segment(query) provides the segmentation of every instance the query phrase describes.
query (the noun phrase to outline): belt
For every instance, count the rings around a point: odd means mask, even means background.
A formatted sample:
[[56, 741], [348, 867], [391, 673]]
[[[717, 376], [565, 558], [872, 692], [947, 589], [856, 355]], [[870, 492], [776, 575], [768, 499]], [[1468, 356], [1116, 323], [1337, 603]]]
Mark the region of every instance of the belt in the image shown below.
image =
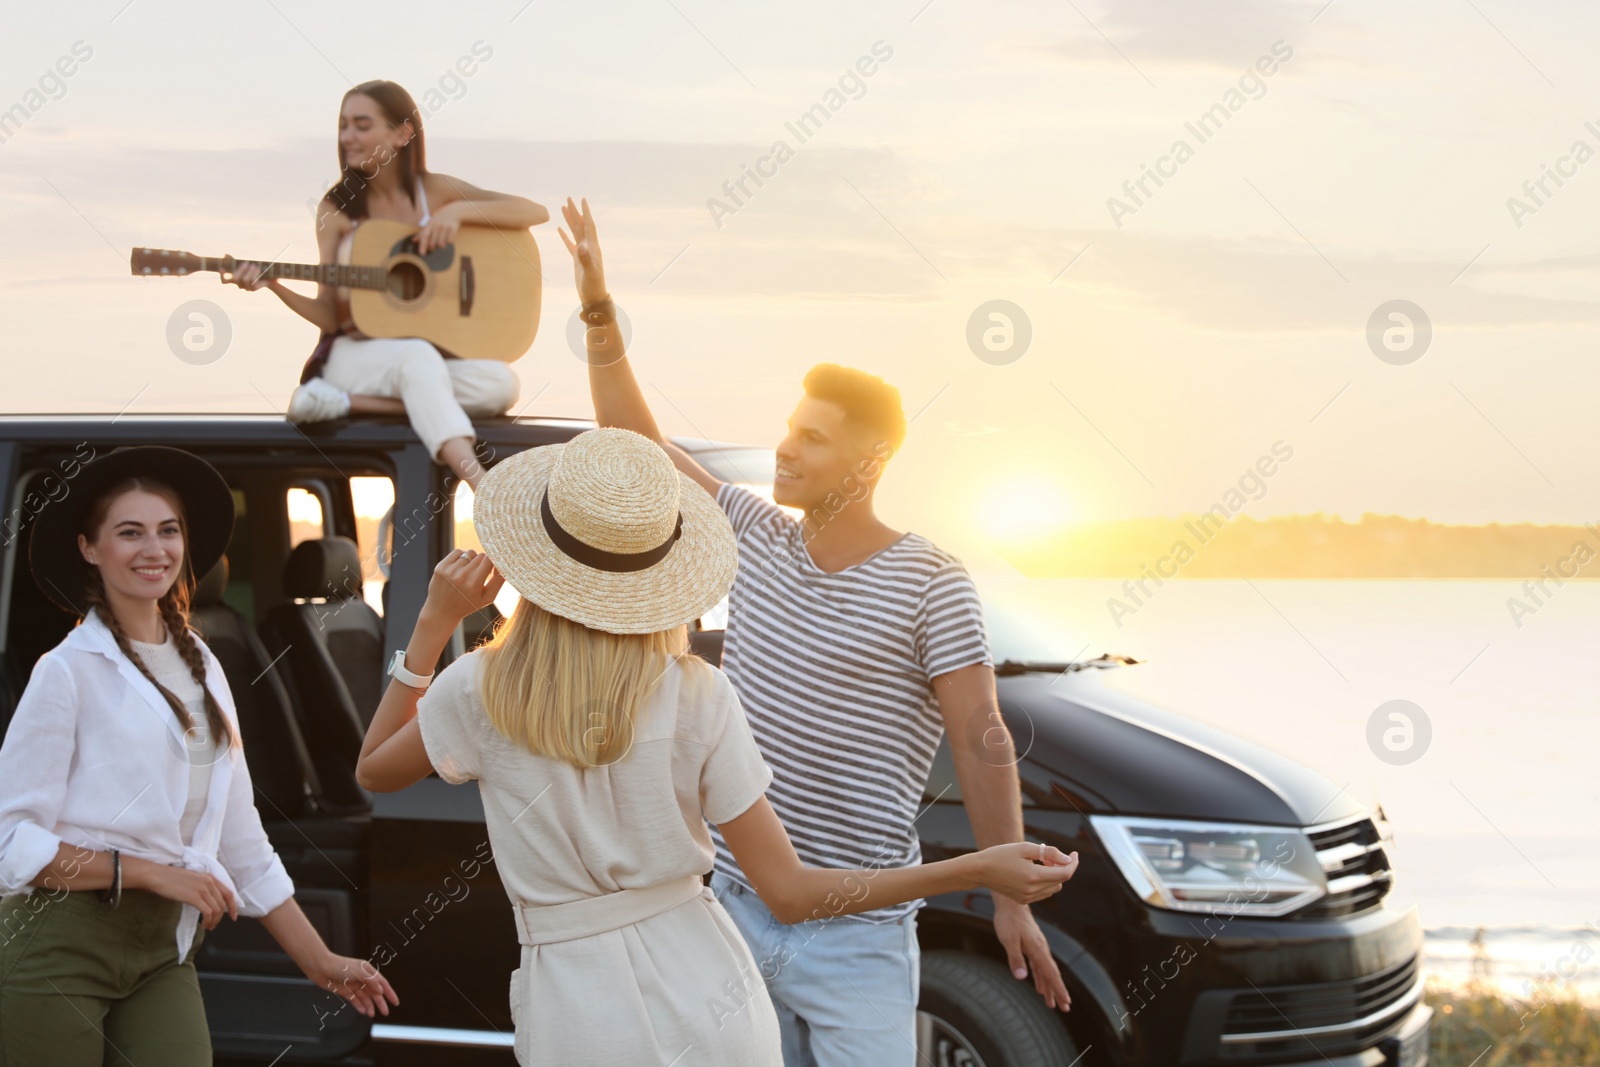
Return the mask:
[[689, 875], [646, 888], [627, 889], [553, 905], [542, 906], [519, 903], [513, 905], [519, 943], [530, 946], [578, 939], [632, 925], [677, 907], [700, 895], [710, 899], [715, 898], [697, 875]]

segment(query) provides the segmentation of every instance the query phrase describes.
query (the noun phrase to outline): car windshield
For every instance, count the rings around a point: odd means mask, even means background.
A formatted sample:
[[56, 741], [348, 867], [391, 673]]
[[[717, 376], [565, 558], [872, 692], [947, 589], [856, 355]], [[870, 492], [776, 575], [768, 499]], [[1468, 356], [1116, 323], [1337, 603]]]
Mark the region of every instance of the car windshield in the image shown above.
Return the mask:
[[1102, 650], [1090, 647], [1090, 642], [1067, 628], [1048, 610], [1048, 606], [1030, 602], [1028, 582], [1018, 581], [979, 584], [992, 658], [997, 665], [1009, 661], [1023, 663], [1068, 663], [1098, 656]]
[[771, 487], [775, 477], [775, 454], [774, 449], [689, 438], [673, 438], [674, 442], [687, 452], [711, 474], [721, 480], [748, 486], [763, 491], [770, 499]]

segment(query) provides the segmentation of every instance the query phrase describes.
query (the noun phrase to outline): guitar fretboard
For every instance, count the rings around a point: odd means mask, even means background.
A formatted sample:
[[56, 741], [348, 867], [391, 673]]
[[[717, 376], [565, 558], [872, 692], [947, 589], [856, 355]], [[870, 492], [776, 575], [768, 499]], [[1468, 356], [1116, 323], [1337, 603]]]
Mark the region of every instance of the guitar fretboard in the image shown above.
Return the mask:
[[325, 264], [269, 263], [225, 257], [211, 257], [154, 249], [135, 249], [132, 273], [142, 276], [182, 276], [205, 271], [233, 274], [241, 263], [253, 262], [263, 266], [263, 276], [269, 279], [311, 281], [342, 288], [383, 290], [387, 287], [387, 274], [384, 266]]
[[[386, 271], [380, 266], [321, 264], [270, 263], [266, 265], [263, 273], [266, 277], [287, 280], [312, 281], [327, 285], [346, 288], [381, 289], [385, 287]], [[241, 262], [230, 257], [221, 258], [203, 257], [204, 270], [233, 272]]]

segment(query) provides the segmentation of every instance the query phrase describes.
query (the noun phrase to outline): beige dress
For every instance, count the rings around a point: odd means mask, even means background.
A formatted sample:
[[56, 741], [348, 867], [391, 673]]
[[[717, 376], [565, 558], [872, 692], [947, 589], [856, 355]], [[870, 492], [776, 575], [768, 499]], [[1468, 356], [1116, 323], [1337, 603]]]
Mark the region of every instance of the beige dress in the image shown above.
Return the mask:
[[731, 682], [710, 665], [671, 665], [642, 710], [629, 754], [609, 766], [581, 771], [567, 763], [533, 755], [500, 735], [485, 716], [477, 680], [483, 653], [474, 651], [442, 670], [418, 705], [419, 727], [430, 761], [443, 779], [454, 784], [478, 778], [497, 870], [511, 898], [522, 949], [510, 992], [518, 1062], [526, 1066], [583, 1063], [783, 1067], [777, 1017], [750, 951], [731, 918], [699, 878], [713, 867], [714, 851], [705, 820], [720, 823], [742, 814], [763, 795], [773, 776], [758, 751]]

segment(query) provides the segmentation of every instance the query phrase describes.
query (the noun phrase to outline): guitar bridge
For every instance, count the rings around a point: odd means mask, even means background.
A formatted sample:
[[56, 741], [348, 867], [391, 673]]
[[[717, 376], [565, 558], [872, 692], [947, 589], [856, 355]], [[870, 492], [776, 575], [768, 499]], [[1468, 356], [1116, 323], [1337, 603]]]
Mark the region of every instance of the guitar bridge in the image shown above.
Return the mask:
[[459, 293], [460, 311], [461, 316], [470, 316], [475, 296], [475, 272], [472, 257], [463, 255], [460, 259], [460, 289]]

